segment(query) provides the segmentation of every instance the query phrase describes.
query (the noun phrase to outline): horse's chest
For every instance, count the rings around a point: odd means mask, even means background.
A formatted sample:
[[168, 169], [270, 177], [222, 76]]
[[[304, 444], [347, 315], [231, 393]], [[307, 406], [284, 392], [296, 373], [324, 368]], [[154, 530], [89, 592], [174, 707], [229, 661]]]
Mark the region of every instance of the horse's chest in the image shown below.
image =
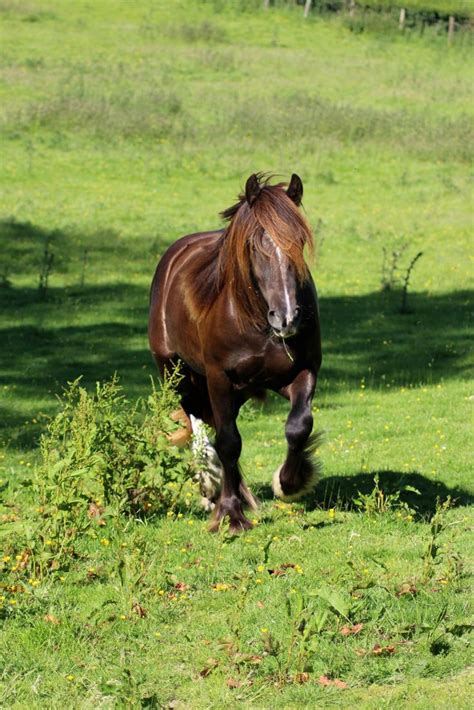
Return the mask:
[[289, 349], [274, 346], [266, 348], [257, 356], [242, 357], [230, 367], [226, 369], [226, 373], [235, 388], [239, 390], [250, 388], [279, 388], [292, 381], [295, 371], [295, 362]]

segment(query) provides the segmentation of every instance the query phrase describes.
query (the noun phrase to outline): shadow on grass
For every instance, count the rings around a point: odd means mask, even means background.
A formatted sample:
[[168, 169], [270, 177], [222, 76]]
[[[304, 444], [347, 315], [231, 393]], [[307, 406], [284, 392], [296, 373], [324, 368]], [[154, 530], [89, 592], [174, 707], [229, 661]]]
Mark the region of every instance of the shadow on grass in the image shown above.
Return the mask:
[[322, 299], [321, 305], [324, 351], [326, 356], [322, 372], [323, 378], [329, 382], [359, 383], [363, 375], [368, 385], [393, 383], [399, 385], [437, 382], [441, 380], [468, 376], [466, 359], [469, 354], [472, 329], [473, 291], [464, 290], [441, 294], [413, 293], [409, 295], [410, 314], [400, 314], [401, 296], [399, 292], [377, 292], [351, 297], [342, 296]]
[[[5, 277], [14, 284], [0, 288], [0, 344], [0, 368], [3, 399], [0, 413], [4, 430], [2, 437], [18, 448], [33, 446], [38, 434], [34, 427], [24, 428], [25, 412], [34, 417], [41, 410], [51, 414], [56, 406], [54, 397], [67, 382], [82, 376], [85, 386], [92, 386], [98, 380], [109, 379], [116, 371], [128, 395], [133, 399], [148, 391], [150, 374], [156, 374], [147, 343], [148, 288], [126, 280], [123, 269], [124, 257], [152, 279], [156, 252], [164, 249], [161, 239], [150, 240], [148, 254], [143, 240], [125, 245], [107, 231], [85, 237], [58, 231], [47, 233], [33, 226], [11, 222], [0, 222], [0, 243], [12, 271]], [[413, 312], [405, 316], [398, 312], [400, 294], [375, 292], [358, 296], [336, 296], [321, 299], [324, 360], [320, 378], [320, 390], [330, 392], [359, 386], [363, 376], [368, 387], [389, 384], [420, 384], [467, 376], [466, 356], [469, 351], [469, 320], [472, 291], [459, 291], [445, 294], [410, 294], [409, 305]], [[85, 243], [92, 244], [111, 279], [121, 279], [103, 284], [85, 282], [82, 287], [49, 288], [46, 298], [40, 298], [36, 284], [43, 246], [48, 241], [63, 252], [61, 269], [69, 273], [80, 268], [80, 255]], [[287, 405], [270, 396], [263, 411], [287, 411]], [[15, 274], [30, 283], [30, 287], [17, 287]], [[104, 277], [95, 271], [95, 279]]]
[[[324, 510], [335, 508], [351, 511], [361, 510], [361, 506], [354, 502], [361, 496], [370, 496], [375, 489], [375, 477], [378, 476], [378, 487], [383, 493], [385, 497], [398, 494], [400, 503], [406, 503], [415, 513], [418, 518], [426, 519], [431, 517], [435, 512], [439, 502], [443, 502], [450, 498], [454, 506], [468, 506], [474, 504], [474, 497], [473, 493], [461, 488], [448, 486], [440, 481], [431, 479], [417, 472], [404, 472], [388, 470], [369, 472], [363, 472], [347, 476], [330, 476], [321, 479], [312, 494], [305, 497], [301, 502], [310, 510], [319, 508]], [[274, 499], [273, 491], [269, 485], [253, 485], [254, 492], [261, 501]]]

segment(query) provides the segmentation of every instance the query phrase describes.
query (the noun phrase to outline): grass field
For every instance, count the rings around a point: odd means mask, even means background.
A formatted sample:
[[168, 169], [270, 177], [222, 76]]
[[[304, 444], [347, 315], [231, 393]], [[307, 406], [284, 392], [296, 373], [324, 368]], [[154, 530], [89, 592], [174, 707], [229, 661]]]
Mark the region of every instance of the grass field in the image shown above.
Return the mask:
[[[469, 439], [473, 428], [469, 351], [472, 268], [469, 251], [472, 226], [472, 60], [467, 33], [448, 49], [445, 38], [432, 33], [352, 33], [340, 17], [302, 19], [301, 8], [252, 10], [252, 2], [61, 2], [57, 0], [1, 0], [0, 103], [2, 197], [0, 207], [1, 396], [0, 469], [1, 602], [0, 682], [3, 707], [346, 707], [467, 708], [471, 706], [472, 556], [472, 484]], [[77, 376], [88, 390], [117, 373], [130, 402], [148, 395], [153, 368], [146, 341], [148, 289], [158, 256], [181, 234], [221, 226], [217, 213], [232, 203], [249, 174], [258, 170], [301, 175], [305, 186], [304, 208], [315, 232], [316, 252], [312, 267], [320, 294], [324, 361], [314, 407], [316, 426], [327, 434], [320, 453], [325, 471], [312, 500], [286, 506], [271, 497], [270, 476], [283, 457], [286, 404], [275, 397], [246, 407], [238, 423], [244, 439], [243, 470], [262, 503], [253, 530], [243, 536], [210, 535], [194, 486], [169, 515], [133, 519], [106, 508], [103, 527], [94, 520], [66, 551], [50, 533], [52, 521], [38, 511], [39, 437], [59, 407], [56, 395]], [[408, 313], [401, 314], [401, 285], [411, 260], [422, 250], [408, 283]]]

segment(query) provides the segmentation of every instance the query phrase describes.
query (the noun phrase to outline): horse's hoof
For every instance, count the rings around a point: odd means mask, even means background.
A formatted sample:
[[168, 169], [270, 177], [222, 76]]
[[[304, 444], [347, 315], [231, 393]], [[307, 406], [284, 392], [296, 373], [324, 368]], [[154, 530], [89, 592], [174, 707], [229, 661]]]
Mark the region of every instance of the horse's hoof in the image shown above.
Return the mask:
[[310, 474], [304, 482], [300, 489], [292, 493], [285, 493], [282, 487], [280, 479], [280, 474], [283, 468], [282, 464], [274, 473], [272, 481], [272, 488], [275, 495], [276, 496], [285, 502], [291, 502], [296, 501], [312, 491], [316, 486], [318, 482], [322, 464], [317, 460]]
[[280, 479], [280, 473], [284, 465], [280, 465], [275, 471], [273, 475], [272, 482], [272, 488], [275, 495], [280, 498], [285, 498], [285, 495], [281, 486]]
[[208, 530], [210, 533], [216, 533], [220, 530], [221, 522], [220, 520], [214, 520], [216, 519], [212, 520], [211, 521], [209, 525]]
[[229, 529], [229, 533], [233, 535], [242, 533], [244, 531], [252, 529], [253, 527], [252, 523], [248, 519], [244, 517], [244, 518], [238, 520], [230, 523]]
[[[245, 531], [253, 528], [253, 524], [244, 516], [239, 517], [239, 518], [229, 521], [229, 534], [234, 535], [239, 534]], [[213, 533], [218, 532], [223, 524], [225, 524], [226, 516], [219, 518], [215, 518], [210, 522], [208, 530]]]

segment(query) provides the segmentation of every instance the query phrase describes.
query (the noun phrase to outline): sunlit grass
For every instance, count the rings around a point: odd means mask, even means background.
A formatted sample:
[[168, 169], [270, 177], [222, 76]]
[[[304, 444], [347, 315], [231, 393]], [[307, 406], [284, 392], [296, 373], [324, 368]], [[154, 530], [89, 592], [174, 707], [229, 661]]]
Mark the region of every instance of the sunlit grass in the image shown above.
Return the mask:
[[[390, 703], [405, 707], [469, 707], [469, 527], [471, 523], [469, 339], [471, 195], [470, 178], [471, 65], [466, 43], [458, 41], [447, 52], [446, 37], [351, 32], [340, 18], [302, 20], [301, 7], [243, 13], [218, 3], [72, 3], [20, 1], [0, 4], [5, 20], [0, 67], [3, 196], [0, 211], [1, 386], [0, 525], [2, 536], [2, 698], [5, 705], [229, 707], [377, 707]], [[314, 405], [315, 426], [327, 432], [320, 453], [325, 471], [312, 500], [290, 506], [277, 502], [269, 491], [270, 476], [284, 457], [287, 404], [275, 397], [247, 407], [239, 422], [244, 442], [242, 469], [262, 503], [251, 532], [236, 539], [210, 533], [195, 491], [185, 510], [148, 520], [111, 519], [75, 544], [65, 568], [24, 577], [25, 549], [14, 549], [38, 513], [30, 484], [38, 463], [37, 439], [58, 407], [56, 393], [81, 374], [87, 388], [117, 372], [131, 400], [147, 394], [153, 368], [146, 341], [148, 290], [157, 259], [174, 239], [188, 232], [219, 227], [218, 213], [232, 202], [250, 173], [263, 168], [288, 178], [296, 170], [305, 181], [304, 208], [315, 229], [317, 248], [312, 268], [320, 292], [324, 361]], [[381, 292], [383, 253], [401, 249], [394, 290]], [[424, 251], [410, 278], [408, 315], [400, 315], [400, 284], [416, 252]], [[46, 244], [54, 256], [46, 297], [39, 298], [38, 285]], [[439, 532], [429, 521], [442, 515]], [[312, 631], [303, 641], [302, 620]], [[441, 509], [449, 497], [454, 507]]]

